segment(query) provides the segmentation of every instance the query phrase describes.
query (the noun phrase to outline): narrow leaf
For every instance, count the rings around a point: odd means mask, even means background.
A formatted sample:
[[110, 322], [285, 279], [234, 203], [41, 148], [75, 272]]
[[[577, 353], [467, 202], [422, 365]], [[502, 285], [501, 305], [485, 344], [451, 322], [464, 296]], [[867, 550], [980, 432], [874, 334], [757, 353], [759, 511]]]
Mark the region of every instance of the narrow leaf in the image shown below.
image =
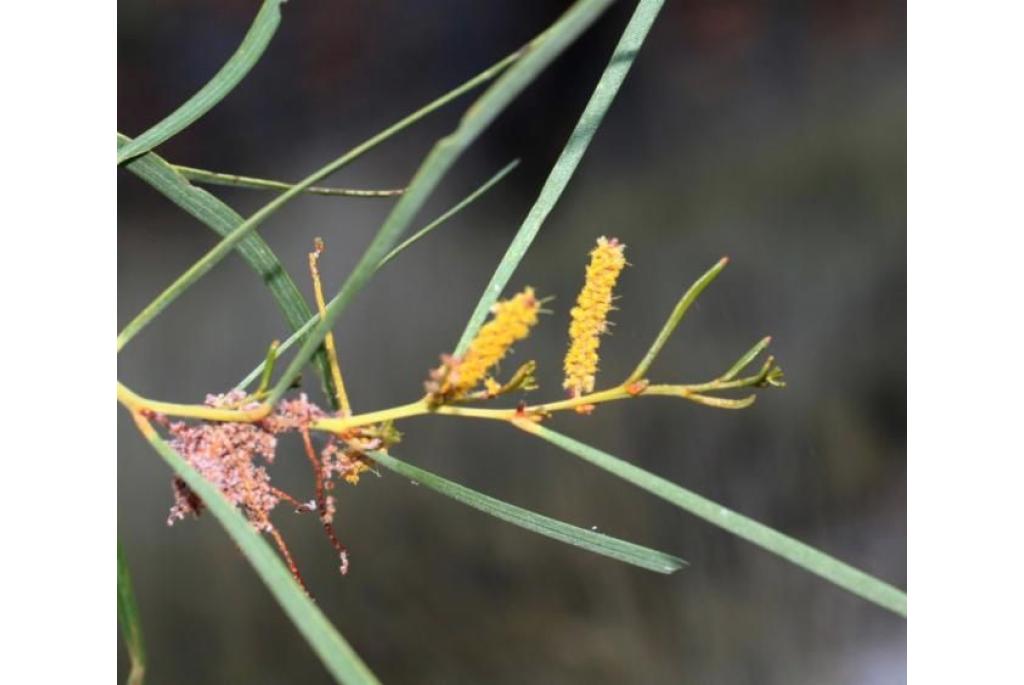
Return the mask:
[[519, 160], [514, 160], [500, 170], [472, 193], [397, 246], [380, 261], [378, 268], [383, 266], [394, 258], [405, 249], [413, 244], [447, 221], [477, 199], [500, 181], [519, 165]]
[[739, 358], [720, 378], [721, 381], [729, 381], [733, 379], [749, 365], [771, 342], [771, 336], [766, 336], [759, 341]]
[[[262, 190], [290, 190], [297, 184], [273, 180], [211, 171], [180, 165], [172, 165], [175, 170], [189, 180], [197, 183]], [[315, 186], [311, 186], [304, 189], [304, 193], [331, 196], [337, 196], [367, 198], [388, 198], [400, 195], [405, 189], [356, 189]]]
[[430, 194], [462, 153], [521, 91], [525, 88], [609, 6], [611, 0], [580, 0], [551, 27], [528, 45], [519, 61], [511, 67], [469, 108], [455, 131], [438, 142], [421, 165], [403, 196], [398, 201], [335, 298], [327, 306], [326, 315], [306, 340], [295, 358], [286, 370], [269, 399], [270, 403], [276, 403], [299, 374], [307, 361], [351, 300], [369, 280], [379, 263], [394, 247]]
[[130, 572], [119, 540], [117, 546], [117, 601], [118, 619], [125, 644], [130, 660], [130, 671], [127, 681], [127, 685], [142, 685], [146, 666], [146, 657], [139, 614]]
[[639, 364], [623, 384], [627, 384], [641, 379], [645, 374], [683, 318], [689, 308], [712, 281], [718, 276], [728, 263], [728, 258], [722, 258], [691, 285], [679, 300], [654, 341]]
[[618, 92], [663, 4], [663, 0], [641, 0], [620, 39], [611, 58], [569, 139], [552, 169], [539, 195], [491, 278], [469, 320], [456, 348], [455, 356], [464, 354], [532, 243], [545, 220], [561, 196]]
[[121, 164], [130, 159], [151, 150], [183, 130], [204, 115], [234, 89], [260, 58], [280, 24], [281, 18], [280, 5], [287, 0], [264, 0], [255, 20], [237, 50], [212, 79], [175, 111], [140, 135], [127, 145], [118, 149], [117, 164]]
[[748, 408], [756, 402], [756, 395], [750, 395], [742, 398], [736, 399], [704, 395], [696, 393], [689, 393], [682, 396], [687, 399], [694, 402], [721, 409], [736, 410], [740, 410]]
[[350, 684], [379, 683], [376, 678], [348, 643], [295, 581], [285, 565], [267, 542], [223, 495], [161, 438], [143, 417], [134, 415], [140, 430], [157, 452], [200, 498], [238, 546], [277, 601], [337, 682]]
[[671, 574], [686, 565], [685, 561], [674, 556], [589, 530], [577, 527], [499, 500], [443, 478], [425, 470], [399, 460], [385, 452], [368, 452], [368, 456], [382, 466], [419, 484], [468, 506], [522, 528], [579, 548], [649, 570], [665, 574]]
[[667, 501], [684, 510], [782, 557], [788, 561], [852, 593], [904, 617], [907, 613], [905, 593], [893, 586], [840, 561], [808, 545], [720, 505], [693, 492], [604, 452], [537, 424], [519, 421], [516, 426], [553, 444], [582, 459]]

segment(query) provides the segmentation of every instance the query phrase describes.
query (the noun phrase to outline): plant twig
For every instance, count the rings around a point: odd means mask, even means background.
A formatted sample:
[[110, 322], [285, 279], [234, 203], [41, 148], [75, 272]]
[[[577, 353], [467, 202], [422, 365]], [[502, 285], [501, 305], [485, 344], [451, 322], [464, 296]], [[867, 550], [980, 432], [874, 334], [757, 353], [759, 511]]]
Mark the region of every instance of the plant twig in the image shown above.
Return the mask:
[[292, 576], [306, 594], [312, 596], [288, 547], [280, 533], [276, 528], [271, 528], [268, 532], [285, 561]]
[[[630, 399], [645, 396], [663, 396], [676, 397], [719, 408], [735, 409], [747, 407], [753, 402], [750, 398], [733, 399], [710, 397], [705, 393], [765, 386], [781, 386], [781, 371], [770, 356], [757, 375], [726, 381], [720, 379], [694, 384], [651, 384], [644, 382], [634, 382], [567, 399], [507, 409], [491, 409], [451, 404], [436, 404], [425, 398], [410, 403], [355, 415], [323, 418], [315, 420], [310, 424], [310, 429], [339, 434], [358, 427], [426, 414], [433, 414], [508, 421], [526, 418], [541, 420], [550, 414], [583, 406]], [[253, 409], [220, 409], [201, 405], [179, 404], [149, 400], [138, 395], [119, 382], [117, 399], [134, 411], [145, 410], [157, 413], [215, 421], [254, 422], [264, 419], [271, 411], [270, 399]]]
[[[330, 367], [338, 405], [343, 416], [351, 415], [351, 407], [344, 383], [337, 354], [333, 332], [328, 331], [324, 337], [323, 343]], [[315, 238], [314, 249], [309, 255], [309, 266], [318, 313], [322, 321], [326, 316], [326, 307], [318, 264], [319, 258], [325, 248], [322, 238]]]
[[341, 564], [341, 571], [343, 575], [347, 574], [348, 566], [348, 560], [347, 549], [337, 536], [328, 506], [325, 489], [324, 468], [317, 455], [313, 445], [311, 437], [307, 428], [302, 428], [300, 432], [306, 454], [314, 473], [315, 483], [315, 498], [319, 520], [330, 543], [339, 557]]
[[[274, 180], [212, 171], [182, 165], [174, 164], [172, 168], [189, 180], [204, 184], [267, 190], [291, 190], [296, 184]], [[304, 189], [304, 193], [328, 196], [337, 196], [367, 198], [390, 198], [398, 196], [404, 192], [404, 188], [390, 189], [359, 189], [315, 186], [311, 186]]]

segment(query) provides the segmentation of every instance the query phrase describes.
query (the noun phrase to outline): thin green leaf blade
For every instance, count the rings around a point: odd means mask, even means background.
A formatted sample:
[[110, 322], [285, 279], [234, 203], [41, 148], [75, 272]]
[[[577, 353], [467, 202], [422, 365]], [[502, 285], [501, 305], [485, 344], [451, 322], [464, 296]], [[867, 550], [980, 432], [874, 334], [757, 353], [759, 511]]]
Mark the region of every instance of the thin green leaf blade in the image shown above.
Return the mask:
[[327, 306], [323, 319], [310, 335], [284, 373], [268, 400], [275, 404], [298, 376], [307, 361], [352, 299], [370, 279], [378, 264], [396, 244], [428, 197], [461, 154], [526, 86], [535, 78], [606, 10], [612, 0], [579, 0], [546, 31], [528, 45], [523, 54], [488, 90], [471, 105], [454, 132], [437, 143], [422, 164], [402, 197], [396, 204], [338, 293]]
[[872, 602], [901, 616], [907, 617], [906, 593], [883, 581], [873, 577], [810, 546], [660, 477], [605, 452], [547, 428], [533, 423], [517, 422], [518, 427], [551, 443], [574, 455], [731, 533], [765, 549], [853, 594]]
[[287, 568], [264, 538], [257, 533], [239, 511], [211, 484], [207, 481], [148, 425], [141, 431], [157, 452], [202, 500], [240, 549], [277, 601], [337, 682], [358, 685], [380, 683], [349, 644], [324, 615], [313, 601], [294, 580]]
[[519, 165], [519, 159], [512, 161], [470, 194], [390, 251], [379, 263], [378, 269], [396, 257], [404, 250], [446, 222], [468, 206], [499, 182]]
[[723, 257], [692, 284], [682, 295], [657, 336], [640, 362], [624, 383], [628, 384], [639, 380], [644, 376], [684, 317], [690, 307], [707, 287], [721, 272], [727, 265], [729, 261], [728, 257]]
[[143, 685], [146, 665], [146, 655], [138, 609], [128, 564], [123, 552], [120, 540], [117, 544], [117, 603], [118, 619], [125, 644], [131, 662], [129, 675], [127, 681], [127, 685]]
[[687, 565], [685, 561], [677, 557], [616, 538], [565, 523], [494, 498], [438, 476], [430, 472], [399, 460], [388, 453], [380, 452], [367, 452], [368, 456], [382, 466], [421, 485], [477, 510], [540, 535], [607, 557], [662, 574], [671, 574]]
[[665, 0], [641, 0], [623, 33], [614, 52], [581, 116], [533, 205], [488, 283], [461, 336], [455, 350], [456, 357], [464, 354], [485, 320], [569, 182], [626, 77]]
[[261, 57], [280, 24], [281, 18], [280, 5], [287, 0], [265, 0], [247, 33], [236, 51], [211, 80], [175, 111], [140, 135], [127, 145], [118, 149], [117, 164], [121, 164], [156, 147], [180, 132], [203, 116], [235, 88]]
[[[179, 207], [221, 236], [228, 235], [243, 223], [243, 218], [229, 206], [215, 196], [200, 188], [194, 186], [159, 155], [149, 152], [131, 161], [124, 167], [129, 171], [161, 193]], [[289, 327], [297, 331], [309, 330], [302, 327], [314, 316], [295, 283], [269, 246], [257, 233], [252, 233], [239, 242], [236, 249], [246, 262], [262, 279], [282, 311]], [[323, 384], [325, 395], [333, 405], [336, 401], [329, 366], [325, 352], [321, 349], [316, 353], [315, 362]], [[119, 147], [128, 144], [131, 140], [119, 133], [117, 137]]]
[[[177, 164], [172, 166], [175, 170], [190, 181], [211, 185], [259, 190], [290, 190], [295, 184], [276, 180], [217, 172]], [[311, 186], [304, 189], [304, 193], [328, 196], [367, 198], [391, 198], [402, 194], [405, 189], [361, 189]]]
[[733, 379], [751, 363], [771, 342], [771, 336], [766, 336], [760, 340], [740, 357], [724, 374], [720, 377], [722, 381], [729, 381]]

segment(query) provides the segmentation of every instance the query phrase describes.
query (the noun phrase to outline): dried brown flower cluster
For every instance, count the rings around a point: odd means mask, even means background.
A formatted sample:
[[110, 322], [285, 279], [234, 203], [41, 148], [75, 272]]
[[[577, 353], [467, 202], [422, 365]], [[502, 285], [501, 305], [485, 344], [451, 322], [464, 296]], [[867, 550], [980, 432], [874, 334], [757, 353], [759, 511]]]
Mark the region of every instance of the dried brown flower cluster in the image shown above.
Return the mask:
[[295, 398], [283, 400], [278, 404], [275, 412], [262, 421], [262, 425], [268, 430], [275, 434], [306, 429], [312, 421], [325, 417], [326, 413], [316, 405], [308, 400], [304, 393]]
[[[334, 489], [337, 477], [355, 486], [370, 467], [365, 451], [385, 448], [400, 437], [390, 426], [370, 427], [344, 435], [341, 440], [333, 435], [317, 455], [308, 429], [311, 423], [327, 415], [303, 394], [295, 398], [282, 401], [272, 415], [257, 423], [161, 421], [170, 432], [172, 447], [231, 502], [237, 506], [257, 530], [270, 534], [299, 582], [305, 586], [286, 545], [270, 519], [271, 511], [282, 501], [291, 504], [296, 512], [315, 512], [330, 542], [339, 556], [341, 574], [347, 573], [349, 563], [347, 551], [336, 535], [333, 525], [337, 502], [329, 492]], [[310, 501], [302, 501], [273, 486], [265, 465], [274, 462], [279, 433], [299, 432], [314, 473], [315, 495]], [[201, 500], [180, 478], [173, 481], [174, 500], [168, 519], [168, 526], [189, 515], [198, 516], [204, 508]], [[258, 405], [242, 390], [234, 390], [220, 395], [208, 395], [204, 404], [217, 408], [249, 409]]]
[[[227, 423], [207, 423], [191, 424], [179, 421], [168, 424], [172, 447], [207, 480], [221, 491], [227, 499], [240, 508], [256, 529], [266, 532], [273, 530], [269, 514], [281, 499], [275, 494], [265, 467], [255, 464], [258, 456], [268, 464], [274, 461], [277, 443], [274, 433], [259, 424]], [[190, 514], [197, 516], [201, 510], [201, 500], [182, 482], [176, 481], [174, 486], [175, 502], [170, 511], [168, 526]], [[218, 408], [237, 405], [245, 399], [245, 392], [233, 391], [224, 395], [209, 395], [206, 400], [206, 405]]]

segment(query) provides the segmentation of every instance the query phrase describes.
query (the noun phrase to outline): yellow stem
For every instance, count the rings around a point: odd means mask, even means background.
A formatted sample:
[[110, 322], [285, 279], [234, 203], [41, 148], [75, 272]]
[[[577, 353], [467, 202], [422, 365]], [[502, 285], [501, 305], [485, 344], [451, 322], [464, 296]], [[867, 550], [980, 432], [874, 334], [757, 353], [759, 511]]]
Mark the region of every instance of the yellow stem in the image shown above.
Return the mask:
[[382, 410], [345, 417], [331, 417], [321, 419], [311, 422], [310, 429], [334, 433], [342, 433], [353, 428], [429, 413], [432, 409], [423, 399], [418, 401]]
[[648, 386], [638, 391], [631, 392], [629, 386], [621, 386], [564, 400], [527, 406], [522, 408], [491, 409], [456, 405], [431, 405], [424, 400], [383, 410], [346, 417], [331, 417], [318, 420], [311, 424], [311, 429], [337, 433], [375, 423], [420, 415], [431, 414], [495, 420], [512, 420], [526, 416], [536, 416], [574, 408], [578, 406], [633, 398], [643, 394], [666, 395], [685, 397], [689, 395], [688, 386], [676, 385]]
[[[759, 375], [731, 381], [716, 380], [698, 384], [678, 384], [646, 385], [642, 383], [626, 384], [569, 399], [515, 408], [493, 409], [455, 405], [432, 405], [425, 398], [406, 404], [356, 415], [326, 417], [312, 422], [309, 429], [338, 434], [359, 427], [416, 416], [431, 414], [516, 422], [541, 417], [554, 412], [572, 409], [581, 405], [591, 405], [649, 395], [678, 397], [706, 405], [724, 408], [741, 408], [749, 405], [750, 398], [735, 400], [705, 396], [704, 392], [752, 386], [760, 380]], [[156, 401], [141, 397], [118, 382], [118, 400], [136, 415], [143, 410], [174, 416], [179, 416], [214, 421], [253, 423], [271, 414], [272, 408], [266, 402], [250, 410], [221, 409], [200, 405], [179, 404]]]
[[133, 392], [119, 381], [117, 387], [117, 394], [118, 400], [135, 414], [144, 410], [166, 415], [201, 419], [209, 421], [252, 423], [267, 417], [272, 412], [272, 407], [264, 403], [253, 409], [246, 410], [222, 409], [203, 405], [181, 404], [158, 401], [145, 398]]
[[[334, 339], [332, 332], [328, 332], [324, 339], [324, 345], [327, 355], [338, 402], [342, 416], [350, 416], [352, 412], [348, 397], [344, 385]], [[322, 287], [318, 266], [318, 259], [324, 248], [323, 241], [318, 237], [315, 242], [315, 250], [309, 254], [309, 264], [318, 311], [322, 321], [326, 315], [326, 303]]]

